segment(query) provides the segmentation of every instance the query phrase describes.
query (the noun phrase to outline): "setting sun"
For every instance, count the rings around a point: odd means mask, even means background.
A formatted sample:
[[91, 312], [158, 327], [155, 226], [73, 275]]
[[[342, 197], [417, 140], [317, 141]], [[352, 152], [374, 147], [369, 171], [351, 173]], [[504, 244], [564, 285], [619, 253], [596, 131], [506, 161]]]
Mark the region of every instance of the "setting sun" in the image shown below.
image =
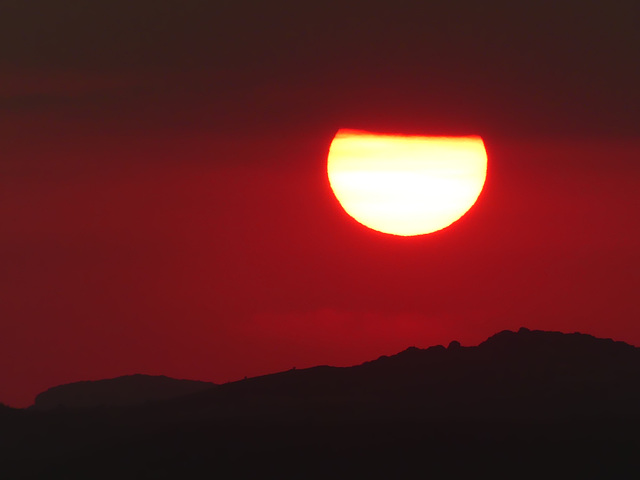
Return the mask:
[[387, 135], [343, 129], [338, 131], [330, 147], [327, 169], [330, 185], [340, 203], [348, 214], [365, 226], [384, 233], [406, 236], [428, 234], [445, 228], [463, 216], [477, 200], [485, 182], [487, 167], [487, 157], [483, 141], [478, 136], [458, 137], [440, 137]]

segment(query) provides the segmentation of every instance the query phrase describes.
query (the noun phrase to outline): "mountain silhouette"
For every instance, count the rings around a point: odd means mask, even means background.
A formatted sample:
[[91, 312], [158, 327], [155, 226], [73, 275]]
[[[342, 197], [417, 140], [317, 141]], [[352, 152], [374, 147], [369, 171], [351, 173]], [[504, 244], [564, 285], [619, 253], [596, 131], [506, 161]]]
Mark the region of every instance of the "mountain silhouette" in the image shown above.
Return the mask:
[[575, 417], [583, 415], [636, 415], [640, 401], [640, 349], [624, 343], [577, 333], [567, 334], [556, 332], [532, 331], [522, 328], [518, 332], [502, 331], [475, 347], [463, 347], [456, 341], [447, 346], [436, 346], [425, 349], [411, 347], [393, 356], [387, 356], [353, 367], [334, 367], [324, 366], [293, 370], [229, 383], [174, 401], [168, 409], [188, 410], [190, 416], [206, 418], [238, 418], [248, 415], [305, 415], [312, 409], [316, 415], [326, 410], [334, 416], [338, 411], [353, 410], [356, 416], [382, 418], [520, 418]]
[[71, 408], [83, 408], [121, 406], [131, 406], [147, 402], [164, 400], [213, 388], [215, 384], [207, 382], [188, 380], [179, 380], [164, 376], [155, 376], [136, 374], [116, 378], [93, 381], [82, 381], [53, 387], [37, 395], [32, 409], [44, 410], [62, 407]]
[[[115, 405], [115, 392], [108, 393], [101, 399], [95, 396], [82, 408], [20, 410], [0, 407], [0, 478], [197, 478], [216, 475], [225, 478], [361, 478], [397, 478], [417, 474], [446, 479], [487, 473], [493, 478], [638, 478], [640, 445], [640, 348], [583, 334], [522, 330], [502, 331], [475, 347], [463, 347], [458, 342], [422, 349], [414, 347], [352, 367], [322, 366], [293, 370], [217, 385], [196, 385], [202, 390], [130, 406]], [[133, 378], [59, 386], [68, 402], [74, 389], [114, 388]]]

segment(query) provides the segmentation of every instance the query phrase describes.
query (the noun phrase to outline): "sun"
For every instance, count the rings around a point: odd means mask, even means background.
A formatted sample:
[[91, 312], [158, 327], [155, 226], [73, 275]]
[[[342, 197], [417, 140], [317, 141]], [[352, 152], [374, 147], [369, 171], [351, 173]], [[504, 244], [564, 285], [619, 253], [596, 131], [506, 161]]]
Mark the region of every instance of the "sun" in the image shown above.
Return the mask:
[[348, 214], [363, 225], [380, 232], [403, 236], [411, 236], [431, 233], [447, 227], [462, 217], [476, 202], [484, 186], [487, 169], [487, 155], [482, 139], [477, 136], [453, 137], [388, 135], [354, 130], [340, 129], [332, 141], [328, 156], [327, 169], [330, 185], [339, 202]]

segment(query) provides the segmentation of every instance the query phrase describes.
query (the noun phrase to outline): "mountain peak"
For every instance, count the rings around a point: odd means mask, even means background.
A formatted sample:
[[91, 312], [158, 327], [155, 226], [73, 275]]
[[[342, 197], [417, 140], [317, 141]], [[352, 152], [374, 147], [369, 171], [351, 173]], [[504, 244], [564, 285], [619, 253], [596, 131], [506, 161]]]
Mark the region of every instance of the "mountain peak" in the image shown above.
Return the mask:
[[165, 400], [209, 389], [216, 385], [212, 383], [199, 381], [174, 379], [163, 375], [155, 376], [136, 373], [115, 378], [92, 381], [81, 381], [53, 387], [37, 395], [34, 405], [30, 408], [41, 410], [46, 410], [61, 407], [74, 407], [89, 408], [105, 406], [131, 406], [151, 401]]
[[555, 331], [531, 330], [522, 326], [518, 331], [504, 330], [493, 335], [479, 345], [480, 348], [499, 349], [507, 348], [516, 351], [524, 349], [537, 349], [544, 348], [558, 351], [565, 350], [577, 353], [585, 351], [635, 351], [636, 347], [621, 341], [615, 341], [610, 338], [599, 338], [592, 335], [578, 332], [566, 333]]

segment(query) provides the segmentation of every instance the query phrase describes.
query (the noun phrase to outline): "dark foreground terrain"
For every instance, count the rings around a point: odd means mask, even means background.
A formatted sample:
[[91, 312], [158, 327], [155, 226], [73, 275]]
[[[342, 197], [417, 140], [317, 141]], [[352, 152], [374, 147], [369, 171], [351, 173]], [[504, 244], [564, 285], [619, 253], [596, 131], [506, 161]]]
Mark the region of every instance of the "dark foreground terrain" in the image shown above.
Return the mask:
[[[132, 406], [118, 406], [106, 401], [99, 406], [81, 408], [64, 406], [65, 386], [56, 388], [60, 407], [52, 409], [0, 409], [0, 478], [128, 479], [155, 478], [400, 478], [404, 477], [457, 478], [487, 474], [494, 478], [640, 478], [640, 349], [623, 343], [584, 335], [524, 330], [499, 332], [477, 347], [462, 347], [457, 343], [423, 349], [410, 348], [396, 355], [348, 368], [321, 367], [283, 372], [210, 387], [173, 398], [163, 389], [164, 400], [149, 401]], [[71, 387], [78, 396], [78, 383]]]

